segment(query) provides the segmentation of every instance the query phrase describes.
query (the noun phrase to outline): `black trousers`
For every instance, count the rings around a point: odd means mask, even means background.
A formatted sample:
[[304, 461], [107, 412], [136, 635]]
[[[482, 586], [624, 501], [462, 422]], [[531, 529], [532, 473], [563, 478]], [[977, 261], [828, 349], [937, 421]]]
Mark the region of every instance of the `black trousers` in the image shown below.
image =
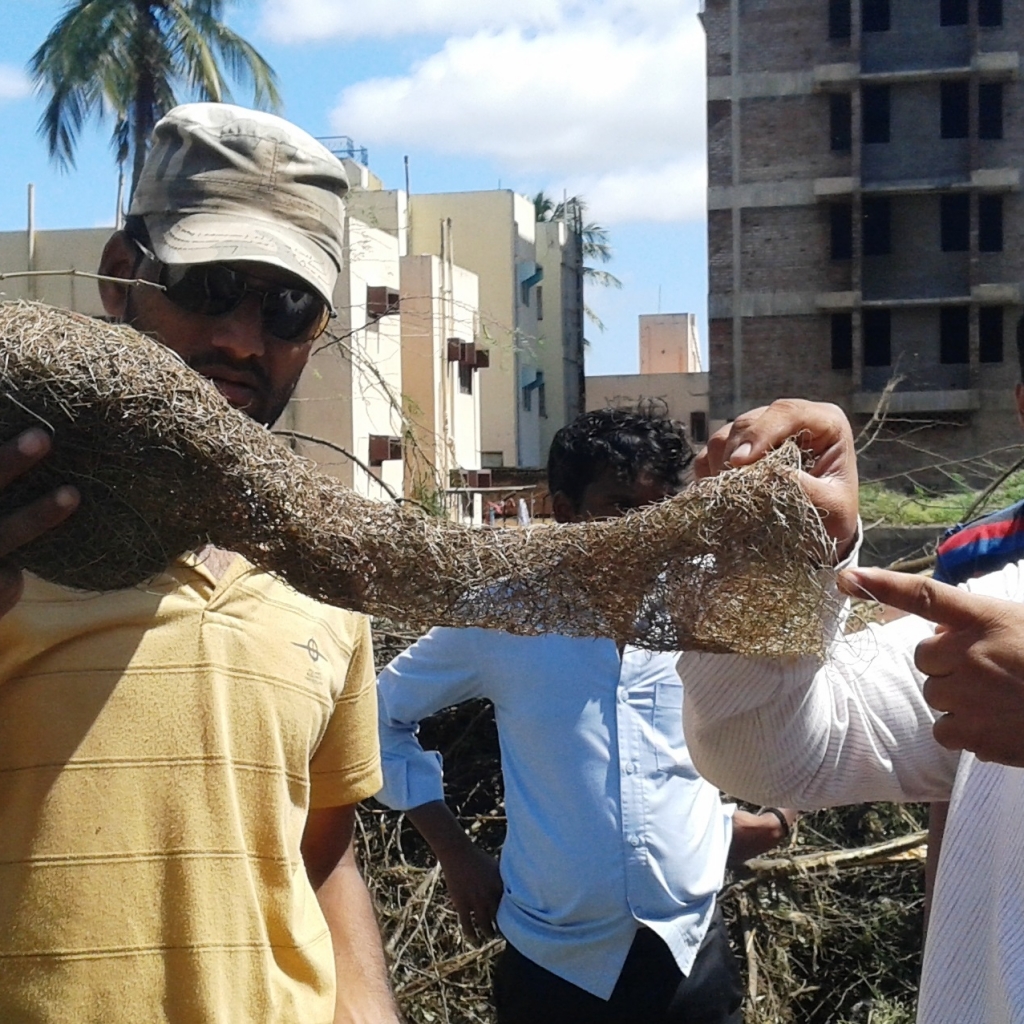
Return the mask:
[[731, 950], [721, 913], [717, 909], [689, 976], [683, 976], [666, 944], [652, 931], [643, 927], [638, 931], [609, 1002], [604, 1001], [544, 969], [508, 945], [496, 964], [493, 983], [498, 1024], [741, 1024], [742, 983], [738, 965]]

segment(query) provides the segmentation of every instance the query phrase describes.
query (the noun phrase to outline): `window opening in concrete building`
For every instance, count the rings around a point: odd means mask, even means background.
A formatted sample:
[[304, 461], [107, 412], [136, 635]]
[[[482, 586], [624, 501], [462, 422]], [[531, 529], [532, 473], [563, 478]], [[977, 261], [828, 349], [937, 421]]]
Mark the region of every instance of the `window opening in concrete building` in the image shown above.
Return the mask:
[[536, 310], [537, 320], [541, 322], [544, 318], [543, 305], [543, 286], [538, 284], [535, 288]]
[[472, 395], [473, 391], [473, 366], [459, 362], [458, 367], [459, 385], [460, 393], [468, 395]]
[[1004, 357], [1003, 353], [1004, 343], [1004, 308], [1000, 306], [981, 306], [979, 310], [979, 360], [983, 363], [1001, 363]]
[[849, 152], [852, 147], [852, 103], [851, 94], [847, 92], [830, 94], [830, 142], [832, 151], [841, 152]]
[[980, 252], [1003, 252], [1003, 204], [1001, 195], [980, 195], [978, 202], [978, 246]]
[[861, 8], [862, 20], [862, 31], [867, 32], [878, 32], [890, 30], [891, 23], [890, 0], [862, 0]]
[[543, 371], [537, 370], [535, 374], [535, 379], [522, 387], [522, 409], [528, 412], [532, 411], [532, 400], [533, 392], [537, 391], [538, 401], [538, 414], [542, 417], [547, 417], [546, 402], [546, 390]]
[[865, 144], [889, 143], [890, 139], [890, 87], [887, 85], [865, 86], [862, 92], [862, 137]]
[[1001, 27], [1003, 23], [1003, 7], [1002, 0], [978, 0], [978, 23], [980, 27]]
[[690, 415], [690, 441], [696, 443], [702, 443], [706, 442], [708, 437], [707, 424], [707, 414], [703, 411], [692, 411]]
[[967, 138], [969, 133], [969, 89], [967, 81], [945, 81], [940, 84], [940, 134], [943, 139]]
[[384, 461], [401, 460], [403, 456], [402, 441], [401, 437], [382, 435], [370, 435], [368, 447], [369, 463], [371, 467], [381, 467]]
[[943, 252], [959, 252], [968, 251], [970, 246], [970, 203], [968, 193], [956, 193], [940, 196], [940, 234], [941, 248]]
[[978, 135], [981, 140], [1001, 140], [1003, 136], [1003, 83], [983, 82], [978, 85]]
[[368, 319], [377, 320], [384, 316], [400, 312], [400, 296], [398, 291], [384, 286], [367, 286], [366, 306]]
[[940, 0], [940, 26], [955, 26], [968, 24], [968, 0]]
[[829, 38], [833, 40], [849, 40], [851, 36], [851, 5], [850, 0], [830, 0], [829, 7]]
[[969, 310], [967, 306], [951, 306], [940, 308], [940, 363], [945, 364], [965, 364], [969, 362]]
[[862, 316], [863, 332], [864, 365], [870, 367], [891, 366], [891, 310], [865, 309]]
[[852, 213], [852, 205], [848, 202], [838, 202], [830, 204], [830, 217], [831, 225], [830, 252], [832, 260], [848, 260], [852, 258], [853, 246]]
[[851, 370], [853, 363], [853, 336], [852, 313], [834, 313], [831, 317], [831, 365], [833, 370]]
[[862, 200], [862, 233], [863, 255], [868, 256], [890, 255], [892, 250], [891, 237], [891, 203], [888, 197], [873, 197]]

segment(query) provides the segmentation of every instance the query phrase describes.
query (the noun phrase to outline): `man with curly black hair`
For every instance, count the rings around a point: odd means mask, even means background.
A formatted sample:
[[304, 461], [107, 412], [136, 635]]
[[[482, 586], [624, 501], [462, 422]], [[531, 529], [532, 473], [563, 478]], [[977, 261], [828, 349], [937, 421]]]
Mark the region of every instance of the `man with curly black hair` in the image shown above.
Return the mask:
[[[501, 932], [508, 942], [495, 970], [494, 993], [499, 1024], [553, 1020], [563, 1024], [739, 1023], [742, 994], [738, 972], [715, 901], [728, 859], [738, 863], [774, 845], [788, 834], [793, 813], [774, 809], [755, 816], [722, 804], [718, 791], [695, 773], [681, 728], [682, 687], [675, 666], [678, 656], [618, 647], [614, 640], [517, 636], [493, 630], [436, 628], [388, 665], [378, 680], [385, 804], [406, 811], [440, 860], [449, 892], [467, 938], [477, 942]], [[555, 435], [549, 457], [549, 486], [558, 523], [612, 517], [674, 495], [685, 485], [693, 455], [681, 424], [646, 412], [605, 409], [583, 415]], [[482, 697], [493, 701], [501, 749], [507, 828], [500, 863], [473, 844], [445, 803], [440, 756], [422, 749], [417, 738], [419, 720], [451, 704]]]

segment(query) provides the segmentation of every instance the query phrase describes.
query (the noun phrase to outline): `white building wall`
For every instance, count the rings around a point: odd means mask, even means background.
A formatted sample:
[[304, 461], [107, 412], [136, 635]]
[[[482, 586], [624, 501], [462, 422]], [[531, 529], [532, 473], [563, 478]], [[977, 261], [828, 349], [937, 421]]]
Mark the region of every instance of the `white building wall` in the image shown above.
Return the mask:
[[[475, 274], [442, 262], [437, 256], [405, 256], [401, 268], [403, 405], [412, 436], [406, 452], [406, 494], [413, 499], [427, 491], [446, 491], [461, 472], [480, 469], [480, 404], [481, 382], [489, 369], [475, 369], [468, 372], [470, 393], [462, 392], [459, 363], [448, 358], [448, 339], [471, 343], [478, 334], [478, 282]], [[473, 521], [480, 522], [480, 499], [476, 495], [464, 510]]]
[[531, 397], [531, 410], [523, 409], [523, 387], [535, 381], [539, 363], [537, 351], [538, 327], [535, 309], [523, 301], [523, 283], [537, 272], [537, 259], [533, 204], [529, 200], [507, 190], [416, 195], [410, 196], [410, 253], [431, 254], [450, 259], [478, 275], [480, 292], [480, 345], [491, 350], [491, 368], [481, 375], [482, 443], [484, 464], [536, 466], [542, 463], [539, 401]]

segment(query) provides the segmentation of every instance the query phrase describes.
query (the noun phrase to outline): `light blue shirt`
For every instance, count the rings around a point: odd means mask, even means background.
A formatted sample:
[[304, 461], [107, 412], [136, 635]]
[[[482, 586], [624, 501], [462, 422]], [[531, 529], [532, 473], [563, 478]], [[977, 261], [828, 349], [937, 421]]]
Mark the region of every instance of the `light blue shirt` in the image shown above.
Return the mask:
[[682, 686], [675, 668], [677, 653], [653, 654], [627, 647], [621, 659], [614, 641], [553, 636], [523, 637], [492, 630], [436, 628], [399, 656], [381, 673], [378, 684], [384, 788], [377, 797], [392, 808], [404, 810], [444, 798], [441, 757], [420, 747], [417, 722], [436, 711], [471, 698], [485, 697], [494, 703], [502, 762], [508, 830], [499, 863], [505, 891], [496, 920], [502, 933], [520, 952], [556, 975], [602, 998], [609, 999], [639, 924], [652, 928], [665, 941], [684, 974], [688, 974], [706, 931], [723, 878], [731, 833], [731, 807], [723, 806], [718, 790], [696, 774], [682, 732]]

